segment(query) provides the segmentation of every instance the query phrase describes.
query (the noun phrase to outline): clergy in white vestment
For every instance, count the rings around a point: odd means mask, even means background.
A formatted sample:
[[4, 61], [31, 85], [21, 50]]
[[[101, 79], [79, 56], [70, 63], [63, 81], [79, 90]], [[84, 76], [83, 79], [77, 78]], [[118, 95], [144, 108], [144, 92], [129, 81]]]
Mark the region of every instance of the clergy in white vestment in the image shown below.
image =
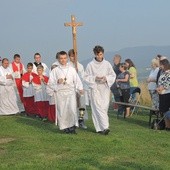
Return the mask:
[[37, 67], [40, 65], [42, 65], [44, 69], [43, 74], [45, 76], [49, 77], [49, 69], [45, 63], [41, 62], [41, 57], [40, 53], [35, 53], [34, 56], [35, 63], [34, 61], [33, 66], [33, 72], [37, 74], [38, 74], [37, 71]]
[[59, 128], [60, 130], [64, 130], [65, 133], [76, 133], [75, 131], [75, 127], [78, 126], [78, 119], [76, 107], [76, 91], [77, 91], [81, 94], [83, 94], [83, 86], [81, 81], [75, 69], [68, 64], [67, 63], [68, 59], [67, 54], [64, 50], [59, 53], [59, 63], [60, 65], [52, 70], [49, 80], [48, 85], [55, 91], [56, 95], [55, 102], [56, 100], [56, 109], [58, 122]]
[[109, 123], [108, 110], [110, 98], [110, 88], [113, 83], [114, 83], [116, 76], [116, 75], [110, 63], [104, 59], [104, 51], [103, 47], [99, 46], [95, 46], [93, 50], [95, 55], [95, 58], [88, 64], [85, 72], [84, 79], [87, 83], [90, 89], [90, 99], [92, 111], [92, 118], [96, 131], [102, 134], [107, 135], [109, 132]]
[[13, 61], [10, 65], [10, 69], [11, 68], [13, 72], [13, 76], [15, 80], [15, 87], [14, 87], [16, 92], [17, 100], [17, 104], [19, 108], [20, 113], [21, 113], [25, 111], [24, 104], [23, 92], [22, 85], [22, 77], [23, 75], [26, 71], [24, 65], [21, 61], [21, 58], [19, 54], [15, 54], [14, 56], [14, 60]]
[[[78, 105], [77, 112], [78, 112], [77, 114], [79, 118], [79, 127], [85, 129], [87, 129], [87, 126], [85, 125], [85, 121], [83, 121], [88, 119], [88, 115], [86, 107], [86, 103], [88, 102], [86, 102], [88, 99], [88, 87], [84, 81], [83, 82], [84, 72], [84, 68], [82, 64], [81, 64], [77, 61], [76, 61], [74, 49], [70, 49], [68, 52], [69, 57], [70, 61], [69, 63], [70, 65], [71, 66], [76, 69], [77, 72], [83, 84], [84, 92], [84, 94], [82, 95], [77, 94], [77, 98], [78, 102], [77, 100]], [[84, 115], [81, 115], [80, 117], [80, 113], [82, 113], [82, 110]], [[77, 68], [75, 68], [76, 66], [77, 63]]]
[[0, 115], [8, 115], [15, 114], [19, 112], [19, 109], [17, 105], [17, 101], [16, 94], [14, 88], [14, 80], [12, 75], [12, 71], [10, 67], [9, 66], [9, 60], [6, 58], [5, 57], [2, 61], [2, 66], [0, 66]]

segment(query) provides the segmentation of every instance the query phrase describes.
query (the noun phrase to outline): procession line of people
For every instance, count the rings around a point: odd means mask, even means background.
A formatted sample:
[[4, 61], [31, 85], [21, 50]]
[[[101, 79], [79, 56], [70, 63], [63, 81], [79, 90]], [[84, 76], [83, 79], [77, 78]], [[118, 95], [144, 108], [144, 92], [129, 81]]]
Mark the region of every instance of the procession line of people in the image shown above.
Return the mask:
[[[68, 55], [65, 51], [61, 51], [56, 54], [56, 60], [49, 70], [45, 63], [41, 62], [41, 56], [39, 53], [35, 53], [33, 63], [28, 63], [26, 69], [21, 62], [21, 58], [19, 54], [14, 54], [14, 61], [10, 64], [7, 58], [2, 58], [2, 66], [0, 66], [0, 115], [7, 115], [25, 112], [29, 116], [35, 116], [40, 118], [43, 120], [48, 120], [56, 124], [62, 132], [69, 134], [76, 134], [76, 127], [87, 129], [85, 122], [88, 118], [88, 115], [86, 105], [90, 105], [92, 112], [92, 119], [96, 132], [101, 134], [106, 135], [110, 132], [108, 111], [110, 99], [110, 89], [114, 96], [115, 100], [128, 103], [131, 94], [134, 89], [138, 87], [137, 70], [131, 59], [126, 59], [124, 63], [121, 63], [121, 55], [114, 55], [114, 66], [104, 59], [104, 48], [98, 45], [93, 48], [94, 58], [87, 66], [85, 71], [83, 65], [76, 61], [75, 54], [73, 49], [69, 50]], [[166, 58], [162, 60], [159, 60], [160, 68], [152, 71], [148, 79], [148, 88], [153, 101], [153, 107], [157, 107], [164, 114], [168, 114], [170, 106], [168, 103], [170, 91], [170, 86], [169, 79], [170, 75], [169, 71], [170, 69], [169, 62]], [[118, 113], [123, 114], [128, 118], [130, 114], [130, 108], [126, 107], [118, 106]], [[168, 115], [165, 120], [167, 130], [170, 126]], [[152, 61], [154, 66], [157, 59]], [[133, 96], [134, 100], [137, 96]]]
[[[116, 77], [114, 72], [110, 63], [104, 59], [104, 49], [100, 46], [95, 46], [93, 50], [95, 57], [88, 65], [86, 71], [78, 61], [76, 65], [75, 53], [73, 49], [69, 50], [68, 54], [64, 51], [58, 52], [56, 56], [57, 61], [53, 63], [51, 69], [49, 70], [46, 64], [41, 62], [41, 56], [39, 53], [35, 53], [34, 58], [35, 62], [27, 64], [27, 69], [21, 62], [21, 58], [19, 54], [14, 54], [14, 61], [10, 64], [8, 59], [4, 58], [0, 67], [0, 93], [1, 97], [0, 104], [0, 115], [7, 115], [25, 112], [29, 116], [35, 116], [44, 120], [48, 119], [58, 125], [59, 129], [67, 133], [76, 133], [76, 127], [80, 127], [86, 130], [85, 121], [88, 117], [86, 106], [90, 104], [92, 109], [92, 117], [96, 132], [106, 135], [109, 133], [109, 122], [108, 111], [110, 96], [110, 87], [114, 82]], [[68, 57], [69, 55], [70, 62], [68, 62]]]

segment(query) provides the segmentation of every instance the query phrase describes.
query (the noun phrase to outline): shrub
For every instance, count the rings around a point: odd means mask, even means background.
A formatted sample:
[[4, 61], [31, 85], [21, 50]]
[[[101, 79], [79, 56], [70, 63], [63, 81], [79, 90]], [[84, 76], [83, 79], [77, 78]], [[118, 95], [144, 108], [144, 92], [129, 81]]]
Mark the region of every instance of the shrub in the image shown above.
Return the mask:
[[144, 82], [140, 82], [139, 86], [141, 89], [141, 96], [140, 101], [141, 105], [150, 106], [151, 106], [151, 98], [147, 87], [147, 83], [143, 81]]

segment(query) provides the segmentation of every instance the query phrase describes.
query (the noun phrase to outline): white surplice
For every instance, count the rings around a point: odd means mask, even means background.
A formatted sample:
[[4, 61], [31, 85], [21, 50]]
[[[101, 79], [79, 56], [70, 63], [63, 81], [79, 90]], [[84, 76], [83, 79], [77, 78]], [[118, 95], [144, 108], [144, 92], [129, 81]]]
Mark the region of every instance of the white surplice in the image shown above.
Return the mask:
[[0, 66], [0, 115], [8, 115], [15, 114], [19, 112], [19, 109], [17, 105], [17, 101], [16, 94], [14, 88], [14, 80], [10, 79], [6, 79], [6, 75], [12, 74], [12, 70], [8, 67], [9, 68], [5, 68], [2, 66]]
[[[49, 85], [55, 92], [55, 102], [57, 115], [58, 123], [60, 130], [61, 130], [72, 127], [73, 126], [78, 126], [78, 120], [76, 108], [76, 90], [82, 90], [83, 88], [82, 82], [81, 81], [75, 69], [72, 67], [68, 65], [64, 66], [59, 65], [59, 66], [55, 68], [51, 71], [50, 76], [48, 83], [48, 87]], [[59, 84], [57, 82], [59, 78], [66, 79], [65, 83]]]
[[[20, 64], [22, 65], [22, 73], [23, 75], [26, 71], [24, 66], [25, 65], [21, 63], [17, 63], [14, 62], [16, 66], [18, 69], [18, 71], [14, 71], [12, 66], [12, 62], [9, 66], [11, 68], [13, 77], [16, 79], [21, 79], [21, 78]], [[14, 89], [16, 93], [17, 101], [17, 103], [19, 110], [20, 113], [25, 111], [24, 105], [22, 101], [21, 100], [20, 96], [16, 82], [15, 80], [14, 84], [15, 82], [14, 87]]]
[[24, 80], [22, 80], [23, 92], [23, 97], [30, 97], [34, 96], [35, 93], [32, 83], [29, 83], [32, 81], [33, 77], [31, 74], [29, 78], [31, 80], [28, 82]]
[[[87, 65], [87, 66], [84, 77], [84, 79], [88, 85], [90, 89], [90, 99], [92, 111], [92, 117], [96, 132], [102, 131], [109, 128], [108, 108], [109, 107], [110, 95], [110, 89], [111, 85], [115, 82], [116, 75], [110, 63], [104, 59], [103, 60], [102, 62], [99, 62], [94, 59]], [[96, 76], [101, 77], [106, 77], [106, 81], [96, 81]]]

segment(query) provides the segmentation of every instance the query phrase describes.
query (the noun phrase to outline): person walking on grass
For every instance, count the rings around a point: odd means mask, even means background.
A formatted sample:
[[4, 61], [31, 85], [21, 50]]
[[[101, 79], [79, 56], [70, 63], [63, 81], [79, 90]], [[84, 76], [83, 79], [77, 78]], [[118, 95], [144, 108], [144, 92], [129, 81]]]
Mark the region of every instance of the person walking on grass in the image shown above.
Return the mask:
[[52, 70], [50, 74], [49, 83], [48, 81], [48, 86], [55, 91], [55, 103], [56, 108], [58, 123], [59, 129], [63, 131], [67, 134], [75, 134], [76, 132], [76, 127], [78, 127], [78, 122], [76, 96], [76, 92], [83, 94], [83, 85], [75, 69], [67, 63], [68, 61], [68, 57], [66, 52], [64, 51], [60, 51], [58, 55], [59, 66]]
[[110, 132], [109, 127], [109, 123], [108, 110], [110, 98], [110, 88], [113, 83], [114, 83], [116, 76], [116, 75], [110, 63], [104, 59], [104, 48], [101, 46], [95, 46], [93, 50], [95, 56], [93, 60], [88, 64], [86, 69], [85, 72], [84, 79], [90, 89], [90, 99], [92, 111], [92, 118], [94, 126], [95, 126], [96, 132], [106, 135]]

